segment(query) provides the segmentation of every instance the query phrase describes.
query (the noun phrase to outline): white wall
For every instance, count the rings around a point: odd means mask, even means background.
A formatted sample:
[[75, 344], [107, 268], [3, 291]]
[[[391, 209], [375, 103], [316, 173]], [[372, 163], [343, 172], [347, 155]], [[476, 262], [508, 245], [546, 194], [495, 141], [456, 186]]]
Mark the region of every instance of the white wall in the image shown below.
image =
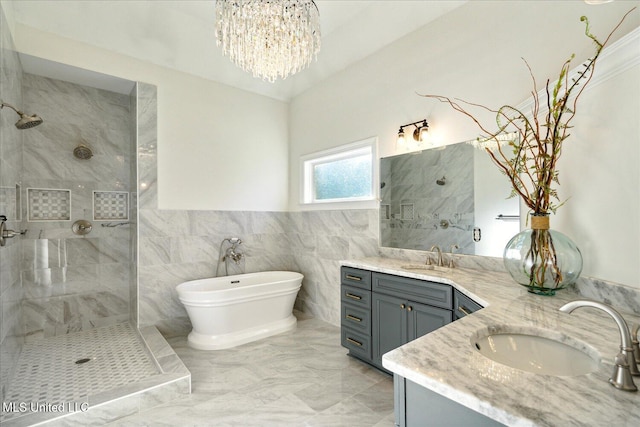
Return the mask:
[[[585, 263], [583, 274], [640, 287], [640, 64], [632, 68], [585, 92], [572, 131], [572, 135], [565, 145], [559, 164], [561, 186], [559, 190], [560, 198], [567, 201], [552, 220], [555, 227], [570, 236], [581, 250]], [[636, 38], [635, 51], [639, 50]]]
[[159, 204], [162, 209], [190, 209], [283, 211], [287, 208], [288, 154], [287, 104], [190, 75], [172, 70], [17, 24], [14, 33], [18, 51], [38, 57], [131, 80], [149, 83], [158, 86], [158, 156]]
[[[581, 1], [512, 1], [504, 2], [474, 1], [446, 15], [432, 24], [413, 33], [318, 85], [292, 101], [290, 116], [290, 181], [289, 204], [291, 210], [298, 210], [298, 162], [301, 155], [353, 141], [373, 134], [379, 137], [380, 157], [396, 154], [395, 137], [399, 125], [427, 118], [435, 140], [445, 144], [472, 139], [480, 132], [470, 120], [439, 102], [421, 97], [415, 93], [442, 94], [496, 107], [506, 104], [517, 105], [528, 98], [532, 87], [529, 74], [520, 57], [526, 58], [540, 85], [548, 78], [555, 80], [561, 65], [572, 53], [576, 54], [575, 67], [593, 52], [591, 41], [584, 36], [584, 25], [578, 20], [581, 15], [589, 16], [594, 34], [604, 38], [626, 11], [640, 4], [636, 1], [618, 1], [598, 6], [590, 6]], [[638, 155], [639, 75], [636, 68], [627, 72], [626, 78], [616, 78], [586, 94], [579, 105], [573, 135], [567, 144], [560, 170], [562, 195], [572, 195], [553, 222], [553, 226], [573, 238], [584, 251], [585, 261], [584, 274], [639, 287], [639, 241], [638, 220], [640, 213], [638, 190], [640, 160]], [[640, 11], [636, 9], [610, 41], [613, 42], [640, 25]], [[592, 166], [585, 169], [587, 159]], [[483, 116], [490, 122], [492, 116]]]

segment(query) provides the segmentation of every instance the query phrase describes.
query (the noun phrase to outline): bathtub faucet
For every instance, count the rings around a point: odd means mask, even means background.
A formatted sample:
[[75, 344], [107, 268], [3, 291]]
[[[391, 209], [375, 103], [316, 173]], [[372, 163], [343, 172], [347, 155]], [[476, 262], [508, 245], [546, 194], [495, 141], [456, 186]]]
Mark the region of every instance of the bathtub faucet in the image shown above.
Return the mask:
[[222, 260], [226, 261], [229, 259], [233, 261], [236, 265], [240, 262], [244, 255], [244, 254], [236, 250], [237, 249], [235, 245], [226, 250], [225, 254]]
[[[222, 240], [218, 253], [223, 256], [218, 257], [218, 261], [216, 265], [215, 276], [217, 277], [221, 261], [224, 262], [225, 268], [225, 275], [228, 275], [228, 262], [233, 261], [237, 266], [245, 255], [239, 251], [239, 245], [242, 244], [242, 240], [237, 237], [230, 237]], [[230, 245], [223, 254], [222, 249], [226, 241]]]
[[244, 255], [238, 249], [238, 245], [242, 244], [242, 240], [237, 237], [225, 238], [222, 242], [227, 241], [232, 245], [226, 249], [225, 254], [222, 258], [222, 261], [232, 260], [236, 265], [239, 264]]

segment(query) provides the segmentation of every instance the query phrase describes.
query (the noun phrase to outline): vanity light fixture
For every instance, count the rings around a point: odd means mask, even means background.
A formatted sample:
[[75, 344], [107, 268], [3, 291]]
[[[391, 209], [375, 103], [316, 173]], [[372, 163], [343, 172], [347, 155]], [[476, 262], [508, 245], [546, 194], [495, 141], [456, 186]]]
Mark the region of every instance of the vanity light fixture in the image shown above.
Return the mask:
[[397, 144], [399, 146], [404, 146], [406, 141], [405, 136], [404, 129], [405, 127], [414, 126], [415, 128], [412, 135], [413, 136], [413, 140], [420, 144], [425, 142], [427, 138], [427, 134], [429, 127], [426, 119], [411, 123], [400, 126], [398, 133]]

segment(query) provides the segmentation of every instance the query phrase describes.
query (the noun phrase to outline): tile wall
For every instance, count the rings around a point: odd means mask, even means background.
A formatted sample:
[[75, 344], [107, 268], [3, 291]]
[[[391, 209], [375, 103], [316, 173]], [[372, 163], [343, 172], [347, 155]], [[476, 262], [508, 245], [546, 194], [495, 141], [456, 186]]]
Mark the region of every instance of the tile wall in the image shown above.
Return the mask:
[[[21, 320], [21, 307], [22, 291], [20, 275], [20, 238], [6, 240], [6, 245], [0, 249], [0, 397], [4, 400], [6, 389], [24, 341]], [[16, 184], [22, 182], [22, 149], [24, 131], [18, 130], [13, 124], [20, 118], [8, 107], [0, 110], [0, 214], [7, 217], [7, 228], [15, 230], [23, 229], [17, 199]], [[0, 6], [0, 90], [2, 101], [19, 108], [23, 107], [22, 80], [22, 68], [16, 52], [3, 9]]]
[[131, 258], [131, 262], [129, 265], [129, 278], [130, 282], [129, 293], [129, 320], [133, 326], [138, 326], [138, 302], [137, 275], [138, 245], [138, 195], [137, 190], [138, 168], [137, 143], [132, 143], [138, 140], [138, 124], [137, 120], [138, 106], [137, 98], [138, 94], [138, 84], [136, 84], [129, 97], [130, 113], [130, 139], [132, 142], [129, 148], [130, 168], [129, 172], [130, 176], [131, 187], [129, 205], [129, 250]]
[[[117, 218], [107, 218], [113, 214], [112, 209], [104, 209], [100, 196], [113, 194], [126, 195], [131, 191], [131, 117], [129, 96], [24, 73], [22, 88], [25, 104], [44, 119], [44, 124], [24, 132], [23, 159], [23, 188], [38, 189], [36, 198], [27, 197], [22, 209], [28, 232], [22, 239], [23, 316], [26, 339], [32, 339], [57, 335], [128, 320], [130, 307], [131, 227], [122, 200], [130, 201], [128, 197], [119, 199]], [[93, 227], [90, 233], [83, 236], [72, 233], [72, 223], [81, 219], [90, 221]], [[77, 159], [72, 152], [81, 144], [93, 150], [93, 158]], [[125, 223], [114, 227], [103, 226]]]
[[[131, 312], [130, 317], [132, 322], [140, 327], [141, 285], [143, 279], [141, 275], [140, 262], [152, 248], [143, 248], [142, 246], [145, 242], [144, 236], [154, 235], [146, 222], [141, 221], [144, 217], [143, 212], [152, 212], [157, 210], [157, 92], [156, 86], [138, 82], [135, 89], [136, 93], [135, 113], [136, 121], [135, 133], [137, 140], [137, 146], [134, 151], [137, 162], [135, 169], [137, 191], [131, 206], [137, 206], [133, 222], [132, 235], [133, 257], [137, 262], [132, 265], [131, 272], [138, 286], [131, 286], [130, 293]], [[147, 326], [154, 322], [146, 322]]]
[[[295, 307], [335, 325], [339, 324], [340, 284], [339, 263], [342, 259], [378, 255], [378, 210], [323, 211], [319, 212], [246, 212], [158, 210], [140, 208], [141, 230], [139, 264], [140, 324], [155, 324], [165, 335], [182, 334], [190, 330], [187, 314], [177, 296], [175, 286], [185, 281], [214, 276], [221, 242], [225, 237], [240, 237], [243, 242], [240, 248], [246, 256], [238, 267], [231, 264], [229, 274], [246, 273], [270, 270], [291, 270], [301, 272], [305, 276]], [[224, 262], [218, 271], [224, 275]]]

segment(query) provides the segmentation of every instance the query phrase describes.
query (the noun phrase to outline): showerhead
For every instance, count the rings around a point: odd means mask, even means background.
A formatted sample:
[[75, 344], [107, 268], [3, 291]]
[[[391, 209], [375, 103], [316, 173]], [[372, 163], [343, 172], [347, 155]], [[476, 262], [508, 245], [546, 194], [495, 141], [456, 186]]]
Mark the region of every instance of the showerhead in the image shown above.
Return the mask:
[[442, 186], [445, 185], [446, 181], [446, 179], [444, 175], [441, 179], [436, 180], [436, 182], [437, 184]]
[[31, 128], [43, 123], [43, 119], [39, 117], [39, 116], [35, 114], [30, 116], [12, 106], [12, 105], [2, 102], [0, 108], [8, 107], [14, 110], [21, 118], [14, 124], [18, 129], [22, 130]]
[[77, 158], [82, 160], [86, 160], [90, 159], [93, 155], [92, 149], [83, 144], [79, 144], [73, 151], [73, 155]]
[[22, 114], [21, 117], [15, 125], [17, 128], [22, 130], [31, 128], [43, 123], [43, 119], [36, 115], [27, 116], [26, 114]]

